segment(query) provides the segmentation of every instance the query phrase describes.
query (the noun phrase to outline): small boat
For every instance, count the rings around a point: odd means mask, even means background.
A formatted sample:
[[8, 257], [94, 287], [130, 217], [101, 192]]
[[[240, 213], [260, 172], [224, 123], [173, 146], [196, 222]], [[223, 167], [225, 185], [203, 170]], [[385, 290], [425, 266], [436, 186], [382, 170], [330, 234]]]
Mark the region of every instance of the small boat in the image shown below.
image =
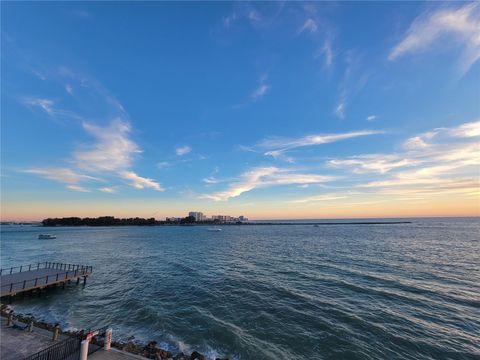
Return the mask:
[[39, 234], [38, 237], [38, 239], [56, 239], [56, 236], [51, 234]]
[[217, 231], [222, 231], [222, 229], [215, 226], [216, 227], [206, 229], [209, 231], [215, 231], [219, 232]]

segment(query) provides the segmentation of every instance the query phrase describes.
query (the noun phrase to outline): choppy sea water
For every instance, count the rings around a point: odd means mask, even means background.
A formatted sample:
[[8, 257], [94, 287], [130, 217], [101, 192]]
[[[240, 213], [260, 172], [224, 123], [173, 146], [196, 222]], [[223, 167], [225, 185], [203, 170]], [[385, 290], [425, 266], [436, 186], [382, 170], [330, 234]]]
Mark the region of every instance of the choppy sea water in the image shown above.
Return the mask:
[[[344, 225], [315, 227], [311, 225], [223, 226], [220, 232], [209, 232], [206, 227], [73, 227], [45, 228], [25, 226], [3, 226], [1, 230], [1, 267], [48, 261], [93, 265], [94, 273], [85, 286], [70, 285], [66, 290], [52, 290], [41, 297], [17, 298], [12, 305], [17, 312], [32, 314], [47, 321], [58, 322], [65, 328], [95, 328], [109, 324], [113, 327], [115, 339], [157, 340], [166, 349], [187, 351], [196, 350], [213, 357], [222, 355], [235, 359], [480, 359], [480, 218], [443, 219], [411, 219], [411, 224], [385, 225]], [[56, 240], [38, 240], [38, 233], [57, 234]]]

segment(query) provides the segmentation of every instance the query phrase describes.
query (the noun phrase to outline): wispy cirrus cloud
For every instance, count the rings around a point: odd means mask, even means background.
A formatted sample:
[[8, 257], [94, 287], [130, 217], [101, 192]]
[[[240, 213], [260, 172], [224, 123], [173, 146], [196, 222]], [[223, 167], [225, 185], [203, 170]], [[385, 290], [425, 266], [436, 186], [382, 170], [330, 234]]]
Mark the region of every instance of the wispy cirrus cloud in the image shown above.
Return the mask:
[[53, 180], [59, 182], [69, 184], [76, 184], [85, 181], [91, 180], [98, 181], [102, 181], [102, 179], [88, 175], [79, 173], [71, 169], [67, 168], [45, 167], [38, 167], [34, 168], [26, 169], [20, 171], [22, 172], [39, 175], [47, 179]]
[[388, 172], [393, 169], [410, 166], [420, 163], [420, 160], [410, 159], [395, 155], [373, 154], [361, 155], [346, 159], [335, 159], [328, 161], [328, 165], [335, 168], [351, 168], [354, 173], [377, 172], [382, 174]]
[[124, 120], [118, 119], [114, 119], [108, 126], [104, 127], [85, 122], [82, 125], [84, 129], [97, 140], [94, 144], [83, 146], [85, 148], [74, 153], [74, 159], [77, 165], [81, 168], [98, 171], [115, 171], [122, 170], [131, 166], [134, 155], [142, 152], [136, 143], [129, 138], [131, 127], [130, 123]]
[[342, 119], [344, 119], [345, 118], [346, 102], [345, 98], [341, 98], [337, 104], [334, 110], [335, 115], [339, 118]]
[[53, 116], [56, 112], [55, 108], [54, 107], [54, 101], [50, 99], [45, 98], [27, 97], [28, 98], [24, 98], [24, 102], [26, 105], [39, 107], [49, 115]]
[[237, 197], [244, 193], [252, 190], [256, 188], [266, 188], [266, 187], [282, 185], [317, 184], [334, 180], [335, 177], [326, 175], [316, 174], [302, 173], [295, 170], [275, 167], [258, 167], [243, 173], [237, 180], [232, 182], [226, 190], [215, 192], [211, 194], [203, 194], [200, 198], [218, 201], [225, 201], [231, 198]]
[[[315, 134], [297, 138], [285, 138], [273, 137], [267, 138], [259, 142], [256, 147], [263, 150], [265, 155], [272, 156], [276, 158], [285, 159], [285, 153], [292, 150], [304, 147], [320, 145], [353, 138], [373, 135], [385, 133], [383, 131], [373, 130], [361, 130], [359, 131], [354, 131], [345, 133], [329, 134]], [[292, 161], [291, 157], [285, 160]]]
[[460, 190], [463, 186], [471, 192], [474, 184], [479, 182], [478, 168], [480, 164], [480, 144], [477, 139], [480, 135], [480, 122], [475, 121], [452, 127], [437, 128], [412, 137], [406, 140], [404, 144], [405, 152], [394, 154], [375, 154], [361, 155], [345, 159], [332, 159], [327, 164], [332, 167], [349, 169], [355, 174], [361, 174], [376, 173], [385, 175], [385, 177], [377, 176], [375, 180], [368, 180], [364, 182], [361, 177], [356, 180], [360, 182], [356, 188], [368, 188], [401, 195], [401, 190], [405, 189], [408, 193], [419, 193], [423, 190], [427, 193], [440, 193], [444, 190], [461, 192]]
[[395, 60], [408, 54], [424, 52], [436, 45], [444, 49], [447, 47], [463, 47], [459, 61], [459, 68], [462, 75], [468, 71], [472, 65], [480, 59], [480, 7], [478, 3], [468, 3], [461, 6], [456, 6], [448, 8], [443, 8], [425, 13], [415, 19], [409, 28], [405, 36], [391, 51], [389, 55], [389, 60]]
[[83, 186], [78, 185], [83, 182], [94, 181], [103, 181], [103, 179], [80, 173], [68, 168], [44, 167], [38, 167], [29, 169], [19, 170], [22, 172], [37, 175], [46, 179], [55, 181], [65, 185], [67, 189], [75, 191], [84, 192], [89, 192], [89, 190]]
[[185, 155], [191, 152], [192, 150], [190, 146], [186, 145], [182, 146], [180, 146], [176, 148], [175, 147], [175, 151], [176, 155], [181, 156]]
[[332, 41], [330, 38], [326, 38], [323, 43], [323, 44], [320, 48], [317, 53], [317, 57], [322, 56], [324, 57], [324, 64], [326, 68], [330, 68], [333, 64], [334, 55], [333, 52], [332, 45]]
[[374, 114], [367, 116], [366, 120], [369, 121], [374, 121], [378, 119], [378, 116], [376, 115], [372, 115]]
[[312, 33], [316, 32], [318, 30], [318, 26], [316, 21], [314, 19], [310, 18], [307, 18], [300, 28], [298, 32], [299, 34], [306, 31]]
[[480, 166], [480, 121], [474, 121], [451, 127], [436, 128], [411, 137], [405, 141], [399, 152], [388, 154], [365, 154], [342, 158], [332, 159], [326, 162], [327, 167], [350, 172], [350, 174], [338, 173], [349, 178], [347, 184], [335, 183], [336, 192], [313, 194], [288, 201], [293, 204], [303, 204], [321, 202], [348, 205], [374, 204], [389, 201], [389, 202], [404, 201], [413, 203], [424, 201], [443, 199], [453, 196], [460, 196], [467, 201], [480, 197], [480, 179], [478, 170]]
[[76, 185], [68, 185], [67, 188], [74, 191], [83, 192], [89, 192], [91, 191], [86, 188], [82, 186]]
[[266, 76], [265, 74], [261, 76], [259, 85], [251, 95], [251, 99], [252, 98], [254, 102], [260, 99], [268, 93], [271, 87], [267, 82], [267, 74]]
[[122, 171], [121, 173], [120, 171], [120, 176], [127, 180], [128, 180], [131, 185], [132, 186], [138, 189], [151, 188], [158, 191], [164, 191], [164, 189], [159, 183], [152, 179], [148, 178], [142, 177], [131, 171]]
[[[23, 97], [23, 103], [28, 106], [39, 108], [53, 118], [62, 117], [72, 119], [81, 122], [82, 129], [95, 140], [91, 143], [81, 145], [74, 151], [68, 163], [69, 167], [49, 168], [34, 168], [25, 170], [40, 176], [66, 184], [70, 190], [81, 191], [90, 191], [81, 182], [100, 178], [112, 181], [121, 181], [137, 189], [150, 188], [159, 191], [163, 191], [162, 186], [155, 180], [138, 175], [132, 169], [135, 158], [142, 151], [135, 141], [131, 137], [132, 130], [128, 115], [120, 102], [96, 80], [84, 74], [76, 72], [65, 66], [61, 66], [49, 77], [61, 85], [70, 96], [80, 104], [89, 103], [88, 109], [102, 109], [93, 117], [100, 118], [114, 114], [113, 120], [106, 125], [101, 125], [85, 120], [93, 116], [82, 113], [82, 106], [74, 111], [60, 108], [55, 100], [42, 97]], [[105, 187], [97, 190], [105, 192], [112, 187]], [[79, 91], [73, 92], [74, 84]]]
[[73, 95], [73, 88], [70, 84], [66, 84], [65, 86], [65, 90], [68, 94]]
[[116, 193], [116, 188], [114, 187], [104, 187], [97, 189], [102, 192], [112, 194]]
[[121, 119], [116, 119], [107, 126], [103, 127], [85, 122], [82, 124], [85, 130], [97, 140], [94, 144], [87, 145], [85, 149], [77, 150], [74, 154], [74, 160], [78, 167], [88, 170], [98, 172], [107, 172], [116, 175], [125, 180], [132, 186], [138, 189], [149, 188], [159, 191], [164, 190], [160, 184], [152, 179], [142, 177], [131, 170], [130, 169], [136, 154], [141, 153], [139, 146], [129, 137], [131, 130], [131, 126], [129, 122]]
[[254, 8], [250, 5], [246, 3], [243, 3], [235, 7], [237, 8], [229, 14], [221, 18], [221, 24], [223, 28], [228, 29], [234, 26], [238, 22], [245, 20], [252, 25], [260, 24], [263, 18], [259, 11]]

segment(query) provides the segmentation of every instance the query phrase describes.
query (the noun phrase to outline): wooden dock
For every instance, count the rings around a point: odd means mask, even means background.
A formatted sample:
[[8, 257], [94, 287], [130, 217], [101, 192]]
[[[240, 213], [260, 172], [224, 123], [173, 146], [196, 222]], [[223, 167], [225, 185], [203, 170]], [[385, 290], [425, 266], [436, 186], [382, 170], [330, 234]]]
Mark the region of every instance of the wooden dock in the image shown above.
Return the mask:
[[36, 290], [40, 290], [47, 287], [60, 284], [63, 285], [76, 279], [77, 283], [83, 278], [84, 284], [87, 277], [92, 274], [92, 266], [77, 265], [60, 263], [44, 262], [46, 263], [40, 263], [2, 269], [0, 269], [0, 282], [1, 286], [0, 297], [11, 296], [21, 293]]

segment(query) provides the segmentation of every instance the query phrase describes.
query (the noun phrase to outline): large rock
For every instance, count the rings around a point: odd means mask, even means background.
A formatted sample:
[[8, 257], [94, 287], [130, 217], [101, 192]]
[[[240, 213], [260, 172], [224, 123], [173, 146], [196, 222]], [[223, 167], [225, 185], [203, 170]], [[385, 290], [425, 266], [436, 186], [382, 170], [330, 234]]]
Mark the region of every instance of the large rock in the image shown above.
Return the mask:
[[166, 350], [162, 349], [158, 349], [156, 353], [155, 358], [156, 360], [167, 359], [171, 358], [172, 357], [172, 353]]
[[205, 356], [201, 354], [196, 351], [195, 351], [191, 354], [190, 359], [191, 360], [208, 360]]

